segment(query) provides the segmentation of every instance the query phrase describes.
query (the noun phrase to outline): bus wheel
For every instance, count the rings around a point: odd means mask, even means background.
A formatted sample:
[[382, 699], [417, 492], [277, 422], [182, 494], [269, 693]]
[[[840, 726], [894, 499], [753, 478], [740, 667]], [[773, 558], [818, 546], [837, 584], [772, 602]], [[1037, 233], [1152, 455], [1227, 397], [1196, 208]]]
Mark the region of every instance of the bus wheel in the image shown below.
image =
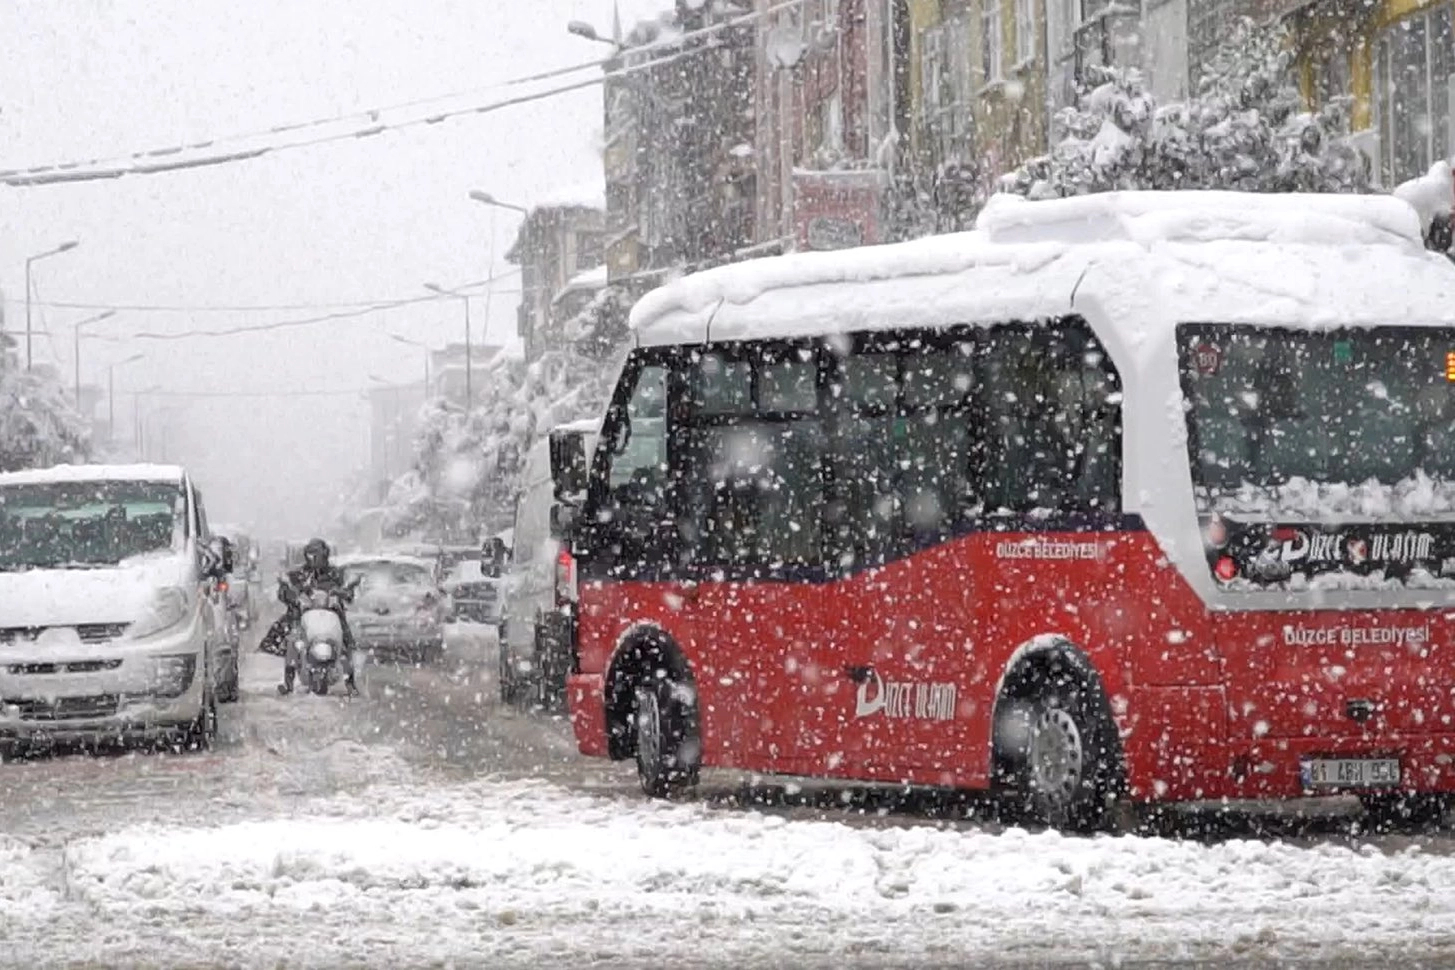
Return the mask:
[[1117, 792], [1114, 729], [1099, 709], [1094, 692], [1073, 680], [1052, 687], [1033, 701], [1029, 721], [1021, 783], [1028, 813], [1034, 820], [1058, 829], [1074, 831], [1098, 831], [1124, 814], [1112, 811]]
[[1411, 830], [1418, 832], [1436, 829], [1440, 827], [1450, 806], [1448, 799], [1443, 795], [1419, 793], [1366, 793], [1359, 797], [1365, 813], [1364, 826], [1368, 830], [1380, 832]]
[[652, 798], [672, 798], [697, 784], [699, 761], [695, 739], [691, 737], [689, 712], [683, 702], [674, 696], [672, 680], [664, 679], [636, 686], [634, 715], [636, 760], [640, 782], [645, 793]]

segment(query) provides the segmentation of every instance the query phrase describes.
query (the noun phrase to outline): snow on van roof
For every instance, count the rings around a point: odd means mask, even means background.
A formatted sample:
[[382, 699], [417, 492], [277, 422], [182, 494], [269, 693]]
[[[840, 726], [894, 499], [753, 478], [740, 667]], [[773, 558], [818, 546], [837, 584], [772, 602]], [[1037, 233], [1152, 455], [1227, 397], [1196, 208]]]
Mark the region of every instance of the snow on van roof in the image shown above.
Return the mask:
[[0, 474], [0, 485], [19, 484], [40, 484], [61, 482], [146, 481], [180, 483], [184, 477], [184, 469], [175, 465], [145, 464], [111, 465], [101, 464], [68, 464], [36, 469], [31, 469]]
[[589, 418], [558, 424], [550, 430], [554, 431], [575, 432], [593, 434], [599, 431], [601, 423], [601, 418]]
[[1405, 201], [1392, 197], [1190, 192], [1128, 192], [1035, 202], [1005, 195], [985, 208], [974, 231], [840, 251], [799, 253], [732, 264], [685, 277], [645, 295], [632, 310], [631, 324], [641, 345], [812, 335], [896, 326], [940, 326], [971, 321], [1030, 319], [1067, 313], [1084, 280], [1086, 293], [1138, 304], [1154, 298], [1194, 308], [1209, 319], [1323, 327], [1397, 321], [1449, 321], [1455, 304], [1455, 272], [1447, 261], [1423, 250], [1418, 216]]

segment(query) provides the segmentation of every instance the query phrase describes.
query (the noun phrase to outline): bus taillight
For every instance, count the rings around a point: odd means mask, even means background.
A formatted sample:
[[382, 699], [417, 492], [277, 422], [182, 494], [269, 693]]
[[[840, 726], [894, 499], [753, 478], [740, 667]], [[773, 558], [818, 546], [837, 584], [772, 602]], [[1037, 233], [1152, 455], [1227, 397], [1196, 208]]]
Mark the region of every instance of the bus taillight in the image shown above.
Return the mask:
[[574, 558], [568, 549], [562, 548], [558, 554], [555, 567], [555, 601], [558, 608], [574, 603], [577, 599], [575, 566]]

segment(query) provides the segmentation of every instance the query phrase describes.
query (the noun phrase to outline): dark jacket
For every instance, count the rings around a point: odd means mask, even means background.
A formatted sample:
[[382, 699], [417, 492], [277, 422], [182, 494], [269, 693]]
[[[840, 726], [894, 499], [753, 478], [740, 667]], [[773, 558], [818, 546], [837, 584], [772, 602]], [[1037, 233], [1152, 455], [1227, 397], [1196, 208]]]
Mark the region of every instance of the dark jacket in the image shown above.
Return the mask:
[[332, 566], [316, 572], [305, 566], [288, 572], [284, 581], [280, 583], [280, 597], [290, 612], [298, 610], [298, 593], [317, 589], [326, 591], [337, 590], [345, 603], [352, 601], [354, 592], [348, 585], [342, 570]]

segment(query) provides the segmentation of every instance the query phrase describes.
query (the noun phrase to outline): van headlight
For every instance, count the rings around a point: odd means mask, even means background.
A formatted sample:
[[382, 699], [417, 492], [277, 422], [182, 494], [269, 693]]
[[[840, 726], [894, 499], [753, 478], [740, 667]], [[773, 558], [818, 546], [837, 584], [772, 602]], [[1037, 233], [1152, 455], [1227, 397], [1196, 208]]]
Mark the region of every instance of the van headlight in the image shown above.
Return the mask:
[[137, 639], [149, 637], [166, 631], [184, 622], [189, 617], [189, 602], [185, 590], [179, 587], [169, 587], [158, 590], [153, 599], [141, 616], [131, 626], [128, 631], [130, 637]]
[[155, 668], [152, 682], [154, 691], [160, 696], [173, 697], [182, 695], [190, 688], [196, 669], [197, 657], [193, 654], [161, 656], [154, 658]]

